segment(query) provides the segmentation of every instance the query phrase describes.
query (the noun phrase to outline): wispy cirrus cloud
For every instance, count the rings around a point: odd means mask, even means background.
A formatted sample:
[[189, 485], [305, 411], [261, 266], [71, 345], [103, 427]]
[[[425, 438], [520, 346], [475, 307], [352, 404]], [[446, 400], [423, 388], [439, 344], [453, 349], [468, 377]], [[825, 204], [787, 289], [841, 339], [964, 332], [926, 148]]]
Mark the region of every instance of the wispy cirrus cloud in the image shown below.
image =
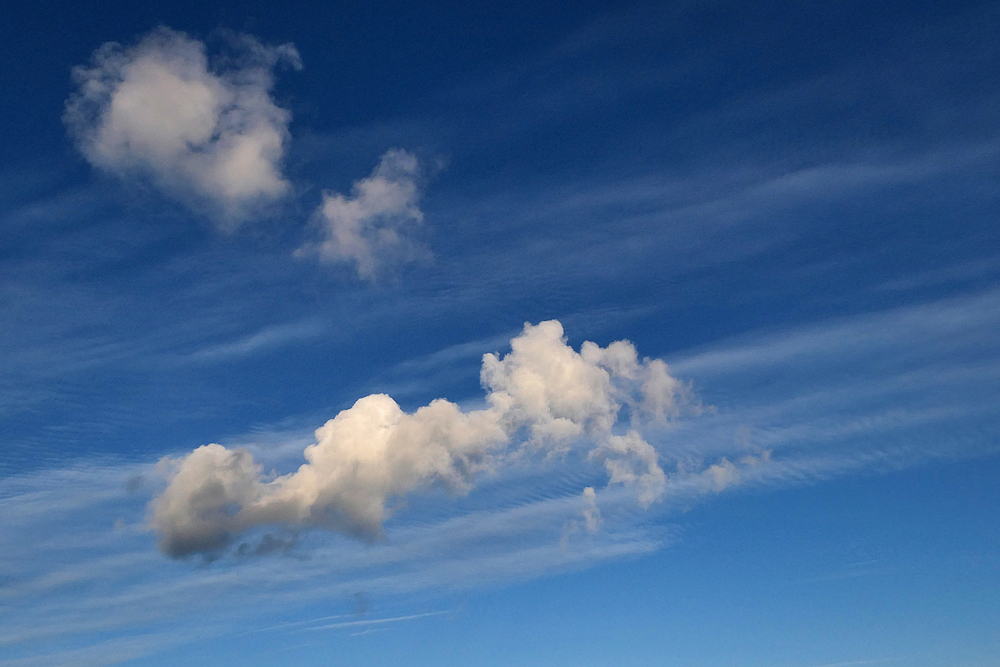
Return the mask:
[[394, 617], [365, 619], [315, 625], [302, 630], [315, 631], [345, 628], [351, 628], [376, 625], [381, 625], [424, 618], [452, 613], [446, 610], [441, 611], [429, 612]]
[[[371, 546], [324, 531], [289, 530], [295, 546], [260, 558], [241, 558], [239, 546], [252, 550], [266, 535], [283, 529], [261, 524], [235, 536], [233, 553], [210, 566], [192, 568], [166, 560], [152, 550], [153, 537], [145, 527], [145, 503], [164, 489], [151, 464], [101, 464], [12, 476], [0, 482], [0, 538], [6, 549], [0, 572], [5, 584], [0, 606], [0, 643], [23, 653], [25, 664], [45, 664], [46, 647], [57, 637], [71, 650], [101, 645], [87, 633], [108, 632], [135, 636], [137, 651], [150, 627], [173, 628], [149, 645], [149, 652], [190, 641], [190, 629], [175, 620], [197, 612], [199, 619], [226, 619], [213, 633], [275, 627], [283, 613], [312, 601], [344, 600], [330, 611], [349, 614], [355, 603], [347, 591], [365, 590], [382, 598], [429, 590], [474, 587], [584, 568], [596, 563], [655, 552], [678, 538], [677, 528], [666, 523], [693, 504], [724, 493], [816, 483], [840, 475], [909, 467], [933, 460], [995, 452], [995, 408], [987, 398], [996, 394], [998, 349], [987, 332], [994, 329], [996, 292], [909, 308], [902, 308], [724, 342], [678, 357], [670, 374], [692, 379], [717, 410], [646, 432], [666, 479], [658, 502], [642, 509], [637, 485], [606, 485], [610, 475], [581, 451], [516, 458], [476, 483], [468, 495], [453, 496], [427, 486], [407, 496], [407, 505], [385, 519], [386, 540]], [[251, 449], [257, 464], [282, 469], [308, 442], [299, 433], [251, 435], [226, 450]], [[431, 357], [445, 364], [466, 359], [464, 346]], [[141, 490], [128, 482], [139, 474], [148, 481]], [[304, 627], [297, 624], [272, 629], [280, 633]], [[80, 601], [78, 591], [101, 591]], [[270, 614], [260, 615], [262, 598]], [[353, 623], [347, 617], [326, 620]], [[328, 630], [349, 632], [353, 626]]]
[[201, 362], [224, 361], [228, 359], [241, 358], [275, 349], [287, 344], [315, 339], [323, 333], [324, 327], [321, 322], [314, 320], [308, 320], [293, 323], [270, 326], [235, 340], [207, 346], [187, 355], [184, 359], [191, 362]]

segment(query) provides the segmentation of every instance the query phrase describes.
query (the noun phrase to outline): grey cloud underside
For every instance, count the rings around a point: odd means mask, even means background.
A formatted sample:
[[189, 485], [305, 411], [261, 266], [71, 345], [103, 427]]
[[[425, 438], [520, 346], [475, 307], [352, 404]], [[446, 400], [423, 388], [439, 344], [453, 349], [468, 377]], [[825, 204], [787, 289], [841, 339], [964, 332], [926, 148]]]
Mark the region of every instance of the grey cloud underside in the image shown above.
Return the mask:
[[[676, 417], [687, 400], [685, 386], [670, 375], [663, 360], [640, 359], [633, 345], [622, 340], [603, 347], [585, 341], [579, 353], [568, 346], [557, 320], [526, 327], [511, 343], [512, 352], [503, 357], [485, 354], [481, 374], [488, 407], [466, 411], [444, 399], [438, 399], [410, 414], [384, 393], [366, 396], [315, 431], [316, 441], [302, 452], [307, 462], [295, 472], [268, 480], [249, 451], [213, 444], [202, 446], [180, 460], [166, 460], [161, 464], [170, 470], [170, 484], [151, 504], [151, 524], [160, 536], [160, 548], [172, 557], [223, 549], [236, 535], [258, 526], [320, 527], [369, 540], [378, 540], [394, 500], [436, 484], [456, 493], [468, 492], [480, 477], [491, 475], [515, 459], [559, 455], [580, 448], [588, 459], [602, 462], [610, 483], [635, 487], [639, 504], [647, 506], [662, 495], [667, 481], [656, 451], [643, 437], [645, 427]], [[583, 526], [592, 533], [601, 521], [593, 487], [584, 489]]]

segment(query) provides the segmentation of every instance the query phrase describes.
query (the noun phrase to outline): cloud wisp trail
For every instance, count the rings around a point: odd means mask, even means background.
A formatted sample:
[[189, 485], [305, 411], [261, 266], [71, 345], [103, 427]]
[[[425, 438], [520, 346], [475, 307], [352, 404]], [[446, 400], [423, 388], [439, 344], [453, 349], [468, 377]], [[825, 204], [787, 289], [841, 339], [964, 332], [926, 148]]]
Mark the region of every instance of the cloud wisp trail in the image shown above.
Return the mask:
[[335, 629], [362, 626], [379, 625], [423, 618], [448, 614], [454, 612], [447, 610], [429, 612], [386, 618], [355, 620], [317, 626], [302, 629], [301, 631], [311, 631]]

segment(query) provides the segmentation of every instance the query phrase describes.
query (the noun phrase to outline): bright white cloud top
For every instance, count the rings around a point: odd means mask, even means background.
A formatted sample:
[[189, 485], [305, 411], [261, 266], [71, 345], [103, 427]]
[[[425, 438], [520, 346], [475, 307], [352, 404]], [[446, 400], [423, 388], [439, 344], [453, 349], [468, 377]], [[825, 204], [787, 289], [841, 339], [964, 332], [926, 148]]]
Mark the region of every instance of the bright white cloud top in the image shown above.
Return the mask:
[[122, 175], [139, 175], [152, 179], [159, 187], [186, 201], [220, 214], [225, 224], [231, 227], [252, 214], [254, 209], [285, 196], [291, 187], [281, 170], [289, 135], [290, 112], [276, 105], [270, 94], [274, 81], [273, 72], [278, 63], [301, 68], [299, 55], [291, 43], [271, 48], [246, 35], [229, 37], [230, 53], [210, 61], [203, 43], [180, 32], [160, 27], [147, 35], [136, 45], [128, 49], [117, 43], [106, 43], [94, 53], [90, 67], [76, 67], [73, 72], [78, 88], [67, 103], [64, 119], [82, 153], [94, 166]]
[[[554, 320], [526, 326], [511, 342], [512, 352], [502, 357], [485, 354], [481, 374], [488, 407], [466, 411], [442, 398], [409, 414], [385, 393], [365, 397], [315, 431], [317, 442], [305, 448], [306, 463], [293, 473], [267, 480], [249, 452], [213, 444], [202, 446], [181, 460], [163, 460], [165, 466], [174, 468], [168, 488], [151, 503], [153, 528], [160, 534], [160, 548], [171, 557], [218, 550], [239, 533], [261, 525], [320, 527], [373, 540], [380, 536], [390, 501], [437, 483], [454, 492], [467, 492], [481, 475], [494, 474], [510, 460], [533, 452], [553, 456], [581, 446], [587, 458], [604, 463], [610, 483], [636, 487], [638, 502], [646, 507], [664, 493], [666, 478], [655, 449], [643, 438], [644, 425], [678, 415], [685, 398], [684, 386], [671, 376], [663, 360], [639, 359], [634, 345], [622, 340], [603, 347], [585, 341], [578, 353], [567, 344], [561, 324]], [[584, 489], [586, 528], [596, 530], [599, 515], [593, 488]]]

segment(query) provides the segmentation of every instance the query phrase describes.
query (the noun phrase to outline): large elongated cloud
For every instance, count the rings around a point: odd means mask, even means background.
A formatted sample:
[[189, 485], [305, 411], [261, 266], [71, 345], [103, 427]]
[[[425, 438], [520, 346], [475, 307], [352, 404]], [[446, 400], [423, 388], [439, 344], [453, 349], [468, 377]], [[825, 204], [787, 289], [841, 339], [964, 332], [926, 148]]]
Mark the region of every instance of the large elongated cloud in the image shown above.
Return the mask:
[[298, 54], [291, 44], [268, 48], [249, 36], [230, 37], [228, 53], [210, 62], [203, 43], [179, 32], [159, 27], [131, 48], [108, 42], [96, 51], [89, 67], [76, 67], [73, 74], [78, 87], [67, 102], [64, 120], [84, 156], [96, 167], [122, 175], [142, 175], [186, 202], [210, 209], [231, 228], [257, 208], [284, 196], [291, 187], [281, 172], [291, 113], [277, 106], [270, 94], [275, 66], [280, 63], [301, 67]]
[[[383, 393], [364, 397], [316, 430], [316, 442], [303, 450], [306, 462], [295, 472], [268, 480], [249, 452], [213, 444], [203, 446], [181, 459], [164, 461], [172, 476], [165, 491], [150, 504], [152, 526], [159, 534], [161, 550], [174, 557], [221, 549], [241, 532], [262, 525], [327, 528], [370, 540], [379, 538], [392, 500], [438, 484], [455, 492], [467, 492], [483, 474], [497, 471], [512, 459], [531, 460], [531, 454], [551, 455], [577, 447], [606, 469], [610, 483], [633, 486], [639, 503], [647, 506], [663, 494], [666, 479], [655, 450], [643, 436], [644, 426], [677, 415], [684, 388], [661, 360], [639, 359], [633, 344], [622, 340], [603, 348], [587, 341], [578, 353], [567, 344], [559, 321], [527, 325], [511, 342], [511, 352], [502, 357], [485, 354], [480, 378], [486, 391], [486, 408], [466, 411], [442, 398], [411, 413], [404, 412], [393, 399]], [[596, 526], [598, 516], [592, 490], [583, 492], [590, 505], [587, 527]]]

